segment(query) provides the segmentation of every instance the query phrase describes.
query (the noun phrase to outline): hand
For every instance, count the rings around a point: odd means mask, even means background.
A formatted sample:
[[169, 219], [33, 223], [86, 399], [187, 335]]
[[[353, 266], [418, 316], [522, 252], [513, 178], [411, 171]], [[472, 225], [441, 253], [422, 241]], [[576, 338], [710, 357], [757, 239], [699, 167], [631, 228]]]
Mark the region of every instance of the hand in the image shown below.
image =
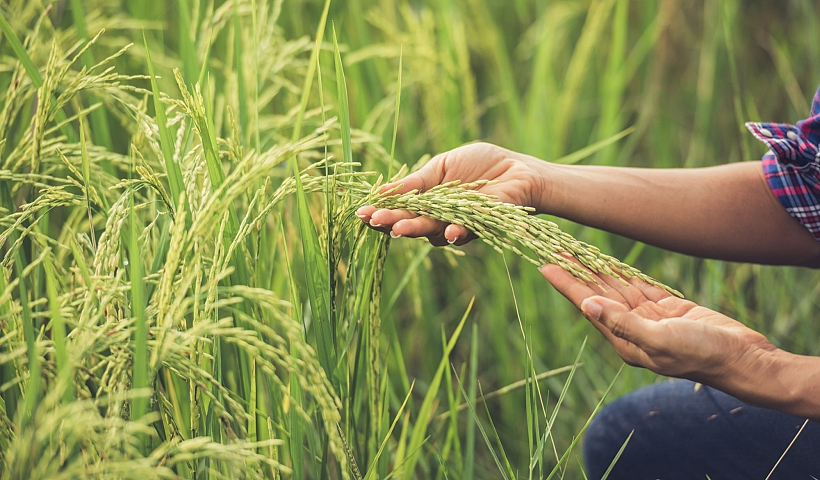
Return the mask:
[[763, 335], [724, 315], [691, 302], [673, 296], [661, 289], [637, 279], [631, 279], [628, 286], [607, 275], [595, 276], [600, 285], [590, 285], [580, 281], [556, 265], [549, 265], [541, 268], [542, 273], [555, 288], [579, 308], [594, 326], [609, 340], [626, 363], [650, 369], [658, 374], [689, 379], [725, 390], [734, 390], [731, 378], [756, 378], [756, 369], [762, 355], [777, 350]]
[[[536, 158], [507, 150], [488, 143], [477, 143], [464, 146], [436, 156], [420, 170], [398, 181], [384, 186], [383, 191], [402, 185], [395, 193], [400, 194], [416, 189], [422, 192], [442, 183], [459, 180], [465, 183], [480, 180], [492, 180], [498, 183], [480, 187], [478, 191], [498, 197], [499, 201], [540, 209], [544, 199], [549, 194], [544, 167], [549, 164]], [[377, 209], [371, 206], [364, 206], [356, 212], [360, 219], [370, 226], [393, 236], [427, 237], [432, 244], [439, 246], [448, 244], [462, 245], [476, 237], [464, 227], [445, 223], [402, 210]]]

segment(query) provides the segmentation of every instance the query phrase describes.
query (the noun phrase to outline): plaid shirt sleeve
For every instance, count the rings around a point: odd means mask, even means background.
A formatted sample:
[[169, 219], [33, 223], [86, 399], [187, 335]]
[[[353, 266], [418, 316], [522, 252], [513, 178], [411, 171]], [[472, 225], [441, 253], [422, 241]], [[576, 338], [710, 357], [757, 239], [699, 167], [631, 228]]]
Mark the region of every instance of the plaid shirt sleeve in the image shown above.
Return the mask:
[[805, 226], [814, 236], [820, 242], [820, 147], [820, 86], [813, 99], [810, 117], [800, 121], [795, 125], [771, 123], [746, 123], [747, 128], [771, 149], [763, 156], [762, 163], [765, 176], [773, 192], [791, 216]]

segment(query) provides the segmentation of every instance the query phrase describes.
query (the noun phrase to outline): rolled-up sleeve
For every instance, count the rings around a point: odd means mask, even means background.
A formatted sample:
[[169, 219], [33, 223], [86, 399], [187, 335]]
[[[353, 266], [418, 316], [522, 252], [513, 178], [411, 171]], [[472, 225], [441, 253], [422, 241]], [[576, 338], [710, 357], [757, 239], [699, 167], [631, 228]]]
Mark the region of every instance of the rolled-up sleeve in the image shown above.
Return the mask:
[[813, 98], [810, 118], [799, 121], [796, 125], [773, 123], [760, 123], [750, 122], [745, 125], [758, 139], [767, 144], [770, 150], [762, 157], [763, 169], [771, 190], [791, 216], [805, 226], [814, 236], [820, 242], [820, 150], [817, 146], [820, 142], [820, 87]]

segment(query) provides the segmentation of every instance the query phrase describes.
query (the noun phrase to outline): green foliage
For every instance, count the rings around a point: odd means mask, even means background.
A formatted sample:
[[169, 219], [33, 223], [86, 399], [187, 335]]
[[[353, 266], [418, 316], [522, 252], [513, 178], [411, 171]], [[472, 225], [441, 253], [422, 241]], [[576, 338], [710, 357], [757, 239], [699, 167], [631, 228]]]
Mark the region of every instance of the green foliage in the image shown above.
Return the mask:
[[[380, 181], [419, 167], [432, 155], [478, 138], [557, 162], [660, 167], [703, 166], [758, 157], [763, 150], [740, 132], [742, 120], [797, 120], [820, 76], [816, 5], [806, 0], [772, 3], [593, 0], [491, 2], [486, 0], [267, 0], [114, 3], [102, 0], [59, 2], [45, 10], [39, 2], [11, 0], [0, 5], [0, 462], [1, 478], [456, 478], [584, 478], [575, 460], [580, 435], [603, 400], [656, 380], [653, 374], [625, 367], [601, 338], [525, 259], [505, 259], [477, 241], [460, 251], [402, 239], [392, 241], [363, 227], [353, 213]], [[557, 220], [559, 228], [631, 264], [709, 307], [734, 315], [794, 352], [820, 355], [814, 318], [815, 272], [691, 259]], [[436, 347], [442, 331], [452, 332], [442, 351]]]

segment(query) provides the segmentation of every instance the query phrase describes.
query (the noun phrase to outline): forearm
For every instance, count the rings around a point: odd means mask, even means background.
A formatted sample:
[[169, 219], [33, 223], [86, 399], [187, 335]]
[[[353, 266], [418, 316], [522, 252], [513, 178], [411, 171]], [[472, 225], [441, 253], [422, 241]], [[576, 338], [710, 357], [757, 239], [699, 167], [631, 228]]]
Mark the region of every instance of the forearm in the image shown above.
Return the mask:
[[757, 351], [749, 361], [739, 362], [732, 372], [707, 382], [711, 386], [719, 389], [747, 403], [757, 406], [773, 409], [815, 421], [820, 421], [820, 358], [793, 354], [779, 349]]
[[709, 258], [769, 264], [820, 266], [820, 245], [807, 230], [788, 214], [771, 192], [756, 161], [697, 169], [650, 169], [544, 164], [544, 176], [549, 186], [539, 206], [541, 211], [677, 252]]

